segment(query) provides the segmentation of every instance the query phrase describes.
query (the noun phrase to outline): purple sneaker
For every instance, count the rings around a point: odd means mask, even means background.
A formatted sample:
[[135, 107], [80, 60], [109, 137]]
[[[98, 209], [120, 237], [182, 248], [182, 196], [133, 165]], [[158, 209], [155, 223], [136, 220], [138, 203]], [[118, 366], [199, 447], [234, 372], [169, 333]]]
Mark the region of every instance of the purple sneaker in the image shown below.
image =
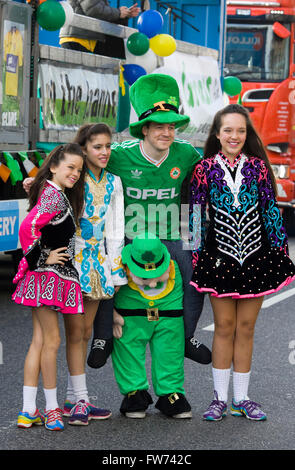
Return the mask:
[[90, 410], [87, 403], [86, 404], [85, 400], [81, 400], [76, 403], [76, 405], [72, 408], [69, 419], [68, 424], [75, 425], [88, 425], [89, 417]]
[[[90, 411], [89, 410], [88, 420], [94, 419], [95, 420], [99, 420], [108, 419], [112, 414], [110, 410], [104, 409], [99, 408], [90, 403], [86, 402], [86, 404], [88, 407]], [[68, 417], [72, 416], [71, 415], [71, 411], [75, 405], [75, 403], [73, 403], [68, 400], [66, 400], [64, 404], [63, 415], [63, 416]]]
[[232, 403], [230, 411], [233, 416], [246, 416], [248, 419], [257, 421], [266, 420], [266, 414], [260, 409], [260, 405], [248, 399], [247, 400], [243, 400], [237, 403], [233, 400]]
[[90, 411], [89, 414], [89, 419], [100, 420], [108, 419], [112, 414], [110, 410], [98, 408], [93, 405], [89, 403], [86, 403]]
[[214, 399], [209, 406], [207, 410], [203, 415], [203, 419], [210, 421], [217, 421], [221, 420], [225, 415], [226, 417], [227, 410], [227, 406], [226, 402], [218, 400], [218, 393], [214, 390]]

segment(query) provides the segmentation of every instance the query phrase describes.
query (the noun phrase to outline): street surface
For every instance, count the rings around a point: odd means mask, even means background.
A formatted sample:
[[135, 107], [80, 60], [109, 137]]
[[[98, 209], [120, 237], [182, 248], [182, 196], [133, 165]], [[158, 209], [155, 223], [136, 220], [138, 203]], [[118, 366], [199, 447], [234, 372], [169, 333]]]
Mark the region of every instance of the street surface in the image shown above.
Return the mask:
[[[193, 416], [192, 420], [173, 420], [161, 415], [152, 404], [145, 419], [127, 419], [120, 415], [119, 409], [122, 398], [119, 392], [113, 375], [111, 358], [102, 369], [95, 370], [87, 367], [88, 388], [92, 403], [112, 410], [113, 416], [107, 421], [91, 421], [89, 426], [70, 426], [66, 423], [63, 433], [47, 431], [43, 426], [26, 430], [18, 429], [16, 425], [17, 415], [22, 406], [23, 366], [24, 360], [31, 337], [31, 314], [28, 308], [15, 305], [11, 302], [12, 284], [12, 266], [8, 256], [0, 256], [0, 392], [2, 408], [0, 415], [0, 450], [87, 450], [104, 451], [99, 453], [100, 463], [110, 463], [116, 451], [143, 450], [154, 452], [164, 450], [173, 452], [184, 451], [184, 455], [201, 450], [295, 450], [295, 409], [294, 405], [295, 373], [295, 283], [276, 294], [266, 298], [257, 321], [249, 395], [251, 399], [260, 403], [268, 418], [265, 422], [251, 422], [245, 418], [228, 416], [220, 422], [206, 422], [202, 420], [202, 414], [211, 401], [213, 388], [211, 365], [199, 365], [185, 358], [185, 387], [188, 399], [192, 406]], [[197, 338], [211, 347], [213, 332], [213, 320], [208, 298], [206, 298], [203, 312], [198, 325]], [[66, 389], [67, 369], [65, 359], [65, 345], [63, 325], [61, 320], [62, 340], [58, 361], [58, 396], [62, 408]], [[44, 399], [41, 382], [38, 393], [38, 407], [43, 411]], [[291, 257], [295, 261], [295, 238], [289, 241]], [[231, 400], [232, 386], [230, 382], [229, 405]], [[133, 462], [124, 462], [131, 468]], [[151, 388], [155, 404], [156, 399]]]

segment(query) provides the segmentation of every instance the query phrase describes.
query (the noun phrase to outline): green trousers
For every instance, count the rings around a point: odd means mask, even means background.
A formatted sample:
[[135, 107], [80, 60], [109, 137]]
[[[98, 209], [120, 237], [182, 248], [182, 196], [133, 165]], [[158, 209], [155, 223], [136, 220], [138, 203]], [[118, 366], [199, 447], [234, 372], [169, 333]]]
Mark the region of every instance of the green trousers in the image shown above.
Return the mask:
[[151, 370], [153, 387], [156, 395], [160, 396], [176, 392], [184, 394], [183, 384], [184, 382], [184, 328], [183, 317], [162, 317], [157, 321], [150, 321], [144, 316], [124, 316], [125, 323], [123, 329], [123, 336], [119, 339], [114, 339], [112, 357], [114, 373], [120, 392], [124, 395], [136, 390], [147, 390], [149, 386], [146, 369], [146, 352], [147, 346], [149, 343], [151, 355]]

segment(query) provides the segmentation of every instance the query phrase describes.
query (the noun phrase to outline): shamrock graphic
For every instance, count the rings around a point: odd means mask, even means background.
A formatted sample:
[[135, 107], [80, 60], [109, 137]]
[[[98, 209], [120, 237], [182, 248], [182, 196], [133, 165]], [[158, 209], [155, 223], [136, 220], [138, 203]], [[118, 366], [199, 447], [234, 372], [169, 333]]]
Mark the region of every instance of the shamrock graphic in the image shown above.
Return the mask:
[[148, 263], [152, 262], [153, 260], [154, 262], [155, 257], [154, 253], [151, 251], [145, 251], [142, 255], [142, 260], [146, 261]]

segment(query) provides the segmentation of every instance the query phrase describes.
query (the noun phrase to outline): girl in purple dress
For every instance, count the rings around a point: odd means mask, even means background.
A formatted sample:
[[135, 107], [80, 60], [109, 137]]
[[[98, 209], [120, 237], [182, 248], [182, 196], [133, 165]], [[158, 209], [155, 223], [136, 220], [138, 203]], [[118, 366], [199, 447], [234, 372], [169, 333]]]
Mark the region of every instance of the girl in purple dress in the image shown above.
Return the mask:
[[[226, 413], [231, 364], [233, 363], [233, 399], [230, 411], [235, 416], [244, 416], [253, 420], [263, 420], [267, 417], [258, 404], [249, 399], [248, 394], [255, 324], [264, 296], [276, 292], [294, 280], [295, 276], [295, 267], [288, 255], [287, 235], [282, 223], [282, 218], [276, 200], [276, 183], [265, 150], [245, 108], [236, 104], [225, 107], [216, 114], [204, 150], [204, 158], [195, 168], [191, 183], [191, 228], [194, 242], [193, 258], [194, 272], [191, 283], [198, 291], [210, 294], [215, 326], [212, 353], [212, 364], [214, 387], [214, 399], [203, 416], [206, 420], [220, 420]], [[209, 227], [205, 236], [206, 209], [207, 203], [209, 207]], [[201, 231], [198, 237], [196, 233], [200, 220]], [[201, 241], [197, 247], [197, 238]]]
[[[18, 417], [18, 427], [28, 428], [35, 424], [45, 424], [46, 428], [54, 431], [63, 429], [62, 412], [57, 403], [56, 376], [56, 361], [60, 340], [58, 312], [73, 319], [83, 313], [83, 302], [78, 273], [74, 265], [76, 225], [83, 208], [84, 194], [84, 156], [79, 144], [68, 144], [56, 148], [48, 155], [37, 175], [31, 188], [29, 198], [29, 213], [20, 226], [19, 235], [24, 256], [19, 265], [18, 271], [13, 281], [17, 286], [12, 298], [18, 304], [32, 307], [33, 323], [33, 339], [26, 357], [24, 371], [23, 408]], [[42, 375], [46, 406], [44, 416], [36, 407], [36, 397], [40, 370]]]

